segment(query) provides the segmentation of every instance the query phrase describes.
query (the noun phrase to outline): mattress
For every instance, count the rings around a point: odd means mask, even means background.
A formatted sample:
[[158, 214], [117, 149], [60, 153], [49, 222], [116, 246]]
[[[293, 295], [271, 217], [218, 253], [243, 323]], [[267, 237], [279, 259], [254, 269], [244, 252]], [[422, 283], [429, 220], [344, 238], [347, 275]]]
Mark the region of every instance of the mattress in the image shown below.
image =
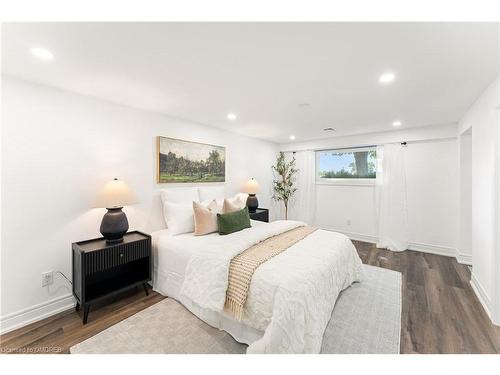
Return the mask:
[[[189, 260], [199, 246], [200, 242], [206, 241], [207, 236], [219, 236], [219, 233], [215, 233], [204, 236], [196, 236], [192, 233], [181, 234], [173, 236], [169, 233], [168, 229], [152, 232], [153, 266], [153, 290], [163, 295], [176, 300], [180, 302], [180, 292], [184, 279], [185, 271]], [[249, 344], [261, 338], [264, 332], [258, 330], [232, 318], [231, 316], [206, 309], [201, 308], [187, 299], [182, 302], [188, 309], [201, 319], [211, 326], [221, 329], [229, 333], [239, 342]], [[252, 227], [264, 225], [269, 225], [267, 223], [251, 220]]]

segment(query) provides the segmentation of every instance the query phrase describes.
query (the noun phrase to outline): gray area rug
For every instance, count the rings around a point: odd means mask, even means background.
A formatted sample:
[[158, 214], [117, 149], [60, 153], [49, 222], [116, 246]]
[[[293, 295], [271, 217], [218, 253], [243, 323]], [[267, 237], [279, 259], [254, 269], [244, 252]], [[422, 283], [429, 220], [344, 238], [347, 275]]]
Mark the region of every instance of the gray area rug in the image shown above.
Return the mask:
[[[84, 354], [97, 353], [106, 354], [119, 353], [210, 354], [222, 354], [245, 353], [247, 346], [237, 342], [227, 333], [211, 327], [196, 317], [175, 300], [168, 298], [126, 319], [90, 338], [70, 348], [72, 354]], [[362, 282], [354, 284], [340, 295], [328, 326], [324, 335], [321, 353], [330, 354], [342, 353], [347, 354], [398, 354], [400, 350], [401, 308], [401, 273], [376, 267], [364, 265], [364, 278]]]

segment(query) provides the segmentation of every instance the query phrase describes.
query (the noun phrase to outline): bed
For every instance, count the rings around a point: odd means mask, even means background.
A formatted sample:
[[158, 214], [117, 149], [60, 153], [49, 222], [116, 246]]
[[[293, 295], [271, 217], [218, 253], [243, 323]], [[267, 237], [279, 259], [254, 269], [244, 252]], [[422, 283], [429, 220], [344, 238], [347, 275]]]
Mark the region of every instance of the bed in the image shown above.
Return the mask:
[[323, 335], [340, 292], [361, 278], [361, 261], [351, 241], [340, 233], [322, 230], [317, 230], [276, 256], [259, 266], [253, 275], [241, 322], [223, 310], [229, 262], [237, 254], [256, 243], [306, 224], [298, 221], [275, 221], [271, 223], [252, 221], [252, 227], [223, 237], [216, 233], [197, 237], [192, 232], [173, 236], [165, 229], [152, 233], [154, 262], [153, 273], [153, 290], [178, 301], [207, 324], [226, 331], [238, 341], [249, 345], [247, 353], [319, 353]]

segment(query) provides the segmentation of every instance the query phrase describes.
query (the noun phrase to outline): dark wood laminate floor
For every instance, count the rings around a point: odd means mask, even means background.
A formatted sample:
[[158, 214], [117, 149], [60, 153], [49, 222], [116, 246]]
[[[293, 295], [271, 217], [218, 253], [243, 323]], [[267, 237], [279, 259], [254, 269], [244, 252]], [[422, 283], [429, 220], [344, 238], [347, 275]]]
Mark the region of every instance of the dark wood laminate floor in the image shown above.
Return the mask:
[[[364, 263], [401, 272], [403, 276], [403, 294], [401, 348], [401, 353], [500, 353], [500, 327], [493, 326], [480, 304], [469, 284], [470, 273], [467, 267], [458, 263], [452, 258], [411, 251], [399, 253], [378, 249], [372, 244], [354, 241], [359, 254]], [[55, 348], [54, 352], [68, 353], [70, 347], [90, 337], [147, 307], [159, 302], [165, 297], [153, 292], [146, 297], [142, 288], [126, 293], [122, 298], [110, 302], [90, 312], [88, 325], [83, 326], [80, 314], [72, 310], [64, 312], [1, 336], [0, 343], [3, 352], [29, 352], [38, 348]]]
[[372, 244], [353, 241], [363, 262], [363, 263], [398, 271], [402, 273], [403, 300], [401, 330], [401, 353], [500, 353], [500, 328], [493, 325], [479, 302], [470, 285], [470, 272], [468, 267], [459, 263], [453, 258], [412, 251], [397, 253], [377, 248]]

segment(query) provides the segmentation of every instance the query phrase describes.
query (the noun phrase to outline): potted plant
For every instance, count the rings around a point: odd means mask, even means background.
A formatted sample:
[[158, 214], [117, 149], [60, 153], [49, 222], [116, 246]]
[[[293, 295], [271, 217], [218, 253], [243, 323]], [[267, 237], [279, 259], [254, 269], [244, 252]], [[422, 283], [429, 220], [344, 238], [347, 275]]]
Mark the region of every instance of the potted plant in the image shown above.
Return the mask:
[[294, 186], [294, 179], [298, 171], [295, 167], [296, 161], [294, 155], [289, 162], [286, 161], [284, 152], [279, 152], [276, 162], [272, 167], [274, 177], [273, 182], [273, 195], [272, 197], [274, 201], [278, 202], [282, 201], [285, 209], [285, 221], [288, 217], [288, 204], [297, 189]]

